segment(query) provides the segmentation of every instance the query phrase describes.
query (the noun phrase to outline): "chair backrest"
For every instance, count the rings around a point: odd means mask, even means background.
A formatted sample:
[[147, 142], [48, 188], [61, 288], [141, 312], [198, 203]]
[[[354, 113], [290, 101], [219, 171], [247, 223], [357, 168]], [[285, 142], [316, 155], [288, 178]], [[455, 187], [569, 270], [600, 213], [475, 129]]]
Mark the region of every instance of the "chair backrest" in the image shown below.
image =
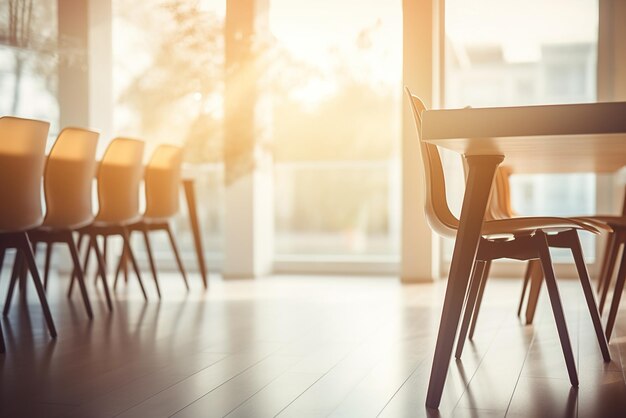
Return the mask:
[[0, 232], [13, 232], [26, 230], [39, 226], [43, 220], [43, 215], [41, 203], [41, 182], [45, 159], [45, 149], [49, 127], [49, 122], [11, 117], [0, 117], [0, 198], [2, 202], [0, 206]]
[[440, 235], [452, 237], [456, 235], [459, 223], [458, 219], [453, 215], [449, 208], [447, 203], [444, 172], [437, 146], [423, 142], [421, 135], [422, 123], [421, 114], [425, 109], [423, 102], [416, 96], [412, 95], [409, 89], [405, 86], [405, 90], [410, 102], [414, 118], [417, 135], [420, 145], [424, 171], [425, 181], [425, 211], [428, 222], [432, 229]]
[[139, 140], [124, 138], [115, 138], [109, 145], [103, 157], [98, 170], [98, 188], [99, 210], [96, 219], [102, 222], [116, 224], [125, 224], [138, 219], [140, 215], [139, 208], [139, 194], [140, 184], [143, 177], [143, 160], [144, 142]]
[[85, 129], [69, 127], [62, 130], [51, 150], [46, 163], [44, 174], [44, 186], [46, 206], [46, 214], [44, 225], [60, 228], [72, 229], [87, 225], [93, 220], [94, 216], [92, 206], [92, 188], [96, 167], [96, 152], [99, 134]]
[[179, 197], [181, 177], [182, 153], [182, 148], [170, 145], [160, 145], [154, 152], [149, 163], [146, 168], [145, 175], [146, 209], [144, 216], [145, 219], [165, 219], [173, 216], [179, 211]]
[[510, 218], [518, 216], [513, 209], [511, 203], [510, 179], [511, 171], [506, 166], [500, 166], [496, 172], [495, 183], [495, 188], [497, 199], [497, 206], [501, 218]]

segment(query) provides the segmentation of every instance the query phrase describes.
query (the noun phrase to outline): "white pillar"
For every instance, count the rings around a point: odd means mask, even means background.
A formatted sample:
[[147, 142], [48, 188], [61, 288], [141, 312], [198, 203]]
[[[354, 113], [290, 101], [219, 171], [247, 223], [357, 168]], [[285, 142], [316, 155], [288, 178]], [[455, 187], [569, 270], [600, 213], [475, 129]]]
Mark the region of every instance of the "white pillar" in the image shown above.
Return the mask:
[[106, 145], [112, 133], [113, 113], [113, 96], [112, 21], [112, 0], [58, 0], [58, 25], [60, 58], [58, 72], [59, 79], [58, 96], [60, 111], [60, 127], [75, 126], [91, 128], [101, 132], [100, 145]]
[[228, 0], [226, 10], [225, 37], [225, 164], [226, 174], [223, 277], [228, 278], [254, 278], [272, 273], [274, 247], [273, 240], [274, 202], [272, 160], [264, 145], [270, 136], [271, 118], [271, 100], [263, 90], [263, 71], [260, 67], [256, 49], [269, 34], [268, 25], [268, 0]]
[[[432, 231], [428, 225], [424, 213], [424, 179], [419, 144], [407, 98], [403, 97], [402, 156], [402, 229], [401, 278], [402, 282], [415, 282], [436, 280], [440, 277], [440, 239]], [[410, 88], [413, 93], [421, 97], [429, 108], [439, 104], [441, 66], [439, 66], [439, 54], [442, 44], [440, 33], [442, 17], [438, 12], [443, 9], [443, 1], [431, 0], [403, 0], [403, 83]]]

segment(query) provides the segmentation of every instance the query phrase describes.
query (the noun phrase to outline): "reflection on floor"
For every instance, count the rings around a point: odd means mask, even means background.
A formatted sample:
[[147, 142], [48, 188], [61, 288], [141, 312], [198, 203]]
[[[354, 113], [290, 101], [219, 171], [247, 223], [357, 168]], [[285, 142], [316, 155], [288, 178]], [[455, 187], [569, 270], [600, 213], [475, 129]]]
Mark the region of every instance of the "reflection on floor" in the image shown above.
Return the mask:
[[[179, 277], [164, 274], [161, 278], [164, 296], [160, 304], [146, 274], [151, 300], [145, 304], [134, 279], [119, 289], [114, 314], [107, 314], [102, 293], [90, 282], [95, 318], [89, 323], [77, 294], [69, 304], [64, 294], [68, 278], [52, 277], [49, 295], [60, 337], [53, 343], [47, 336], [33, 290], [29, 288], [28, 305], [18, 301], [3, 322], [8, 351], [0, 360], [0, 416], [5, 417], [210, 417], [285, 417], [403, 417], [425, 416], [424, 402], [444, 283], [403, 286], [391, 278], [319, 277], [275, 277], [261, 280], [223, 282], [213, 276], [208, 293], [201, 292], [199, 277], [192, 277], [192, 291], [187, 295]], [[474, 342], [467, 345], [463, 360], [452, 364], [439, 415], [444, 416], [570, 416], [593, 417], [622, 416], [626, 410], [626, 338], [626, 311], [621, 316], [611, 348], [614, 361], [604, 366], [577, 282], [561, 281], [561, 288], [581, 381], [579, 390], [571, 390], [547, 299], [543, 298], [534, 326], [522, 326], [514, 314], [521, 281], [492, 280], [488, 286]]]

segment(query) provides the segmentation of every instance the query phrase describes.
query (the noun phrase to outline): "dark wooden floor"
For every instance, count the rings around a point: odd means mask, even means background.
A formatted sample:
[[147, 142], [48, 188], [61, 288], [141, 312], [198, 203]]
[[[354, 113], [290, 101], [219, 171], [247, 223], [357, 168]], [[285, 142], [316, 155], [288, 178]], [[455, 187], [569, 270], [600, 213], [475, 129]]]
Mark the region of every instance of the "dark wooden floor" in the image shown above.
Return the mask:
[[[198, 276], [192, 276], [192, 291], [187, 295], [179, 276], [162, 274], [163, 299], [159, 304], [149, 275], [145, 274], [152, 300], [145, 304], [134, 281], [119, 289], [114, 314], [107, 314], [102, 294], [89, 282], [95, 304], [95, 320], [88, 322], [78, 296], [69, 303], [64, 294], [68, 278], [53, 276], [49, 297], [60, 337], [51, 342], [44, 328], [41, 312], [30, 290], [28, 304], [18, 302], [3, 323], [8, 352], [0, 358], [0, 416], [5, 417], [274, 417], [410, 417], [427, 415], [424, 403], [444, 284], [401, 286], [396, 279], [341, 277], [276, 277], [262, 280], [225, 282], [213, 277], [210, 290], [203, 294]], [[626, 312], [621, 313], [612, 347], [613, 363], [603, 365], [577, 282], [561, 281], [561, 288], [580, 374], [580, 389], [571, 390], [547, 299], [543, 297], [535, 326], [521, 326], [514, 312], [521, 283], [514, 280], [492, 280], [489, 284], [474, 343], [467, 345], [463, 360], [452, 364], [440, 411], [429, 416], [609, 417], [626, 415], [626, 337]], [[4, 298], [8, 271], [3, 272], [0, 297]]]

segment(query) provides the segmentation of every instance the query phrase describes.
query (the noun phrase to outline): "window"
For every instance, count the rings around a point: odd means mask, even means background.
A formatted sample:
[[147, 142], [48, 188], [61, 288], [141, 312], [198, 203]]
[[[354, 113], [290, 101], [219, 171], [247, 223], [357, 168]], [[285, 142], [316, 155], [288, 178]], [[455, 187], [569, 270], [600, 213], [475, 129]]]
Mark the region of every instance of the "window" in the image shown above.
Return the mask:
[[[482, 0], [467, 2], [460, 0], [446, 0], [446, 39], [445, 106], [451, 108], [470, 106], [502, 106], [586, 102], [596, 101], [596, 65], [598, 10], [597, 0], [558, 0], [547, 2], [532, 0], [520, 3], [510, 1]], [[512, 203], [515, 210], [523, 215], [562, 215], [591, 214], [595, 212], [596, 192], [595, 174], [576, 174], [572, 175], [513, 175], [512, 180]], [[456, 213], [460, 211], [460, 198], [463, 182], [458, 155], [446, 154], [446, 174], [453, 178], [451, 194], [458, 197], [453, 200]], [[586, 256], [594, 257], [594, 239], [584, 235], [583, 244]], [[452, 243], [446, 241], [443, 253], [450, 259], [452, 251]]]
[[402, 9], [400, 1], [348, 0], [273, 0], [270, 5], [270, 27], [279, 56], [283, 57], [273, 93], [274, 109], [274, 122], [276, 253], [278, 258], [368, 258], [397, 259], [399, 255], [400, 207], [400, 170], [398, 154], [400, 144], [402, 53]]
[[[64, 51], [63, 44], [57, 44], [57, 21], [49, 17], [57, 14], [57, 0], [24, 0], [19, 7], [10, 7], [9, 3], [3, 3], [0, 10], [0, 114], [45, 120], [51, 122], [50, 137], [54, 139], [59, 131], [59, 109], [56, 93], [58, 60], [63, 58]], [[12, 21], [13, 25], [8, 24]]]
[[[158, 143], [172, 143], [184, 147], [184, 174], [195, 179], [196, 202], [203, 241], [209, 262], [221, 260], [223, 207], [222, 125], [223, 79], [223, 32], [225, 0], [188, 1], [184, 0], [164, 0], [156, 2], [132, 2], [114, 0], [113, 43], [115, 108], [114, 113], [114, 129], [117, 134], [140, 138], [146, 141], [146, 160]], [[173, 225], [183, 256], [191, 258], [189, 266], [196, 266], [193, 241], [186, 209], [183, 205]], [[165, 234], [154, 234], [154, 250], [168, 252], [164, 258], [174, 264]], [[137, 248], [143, 248], [143, 242], [138, 242]]]

